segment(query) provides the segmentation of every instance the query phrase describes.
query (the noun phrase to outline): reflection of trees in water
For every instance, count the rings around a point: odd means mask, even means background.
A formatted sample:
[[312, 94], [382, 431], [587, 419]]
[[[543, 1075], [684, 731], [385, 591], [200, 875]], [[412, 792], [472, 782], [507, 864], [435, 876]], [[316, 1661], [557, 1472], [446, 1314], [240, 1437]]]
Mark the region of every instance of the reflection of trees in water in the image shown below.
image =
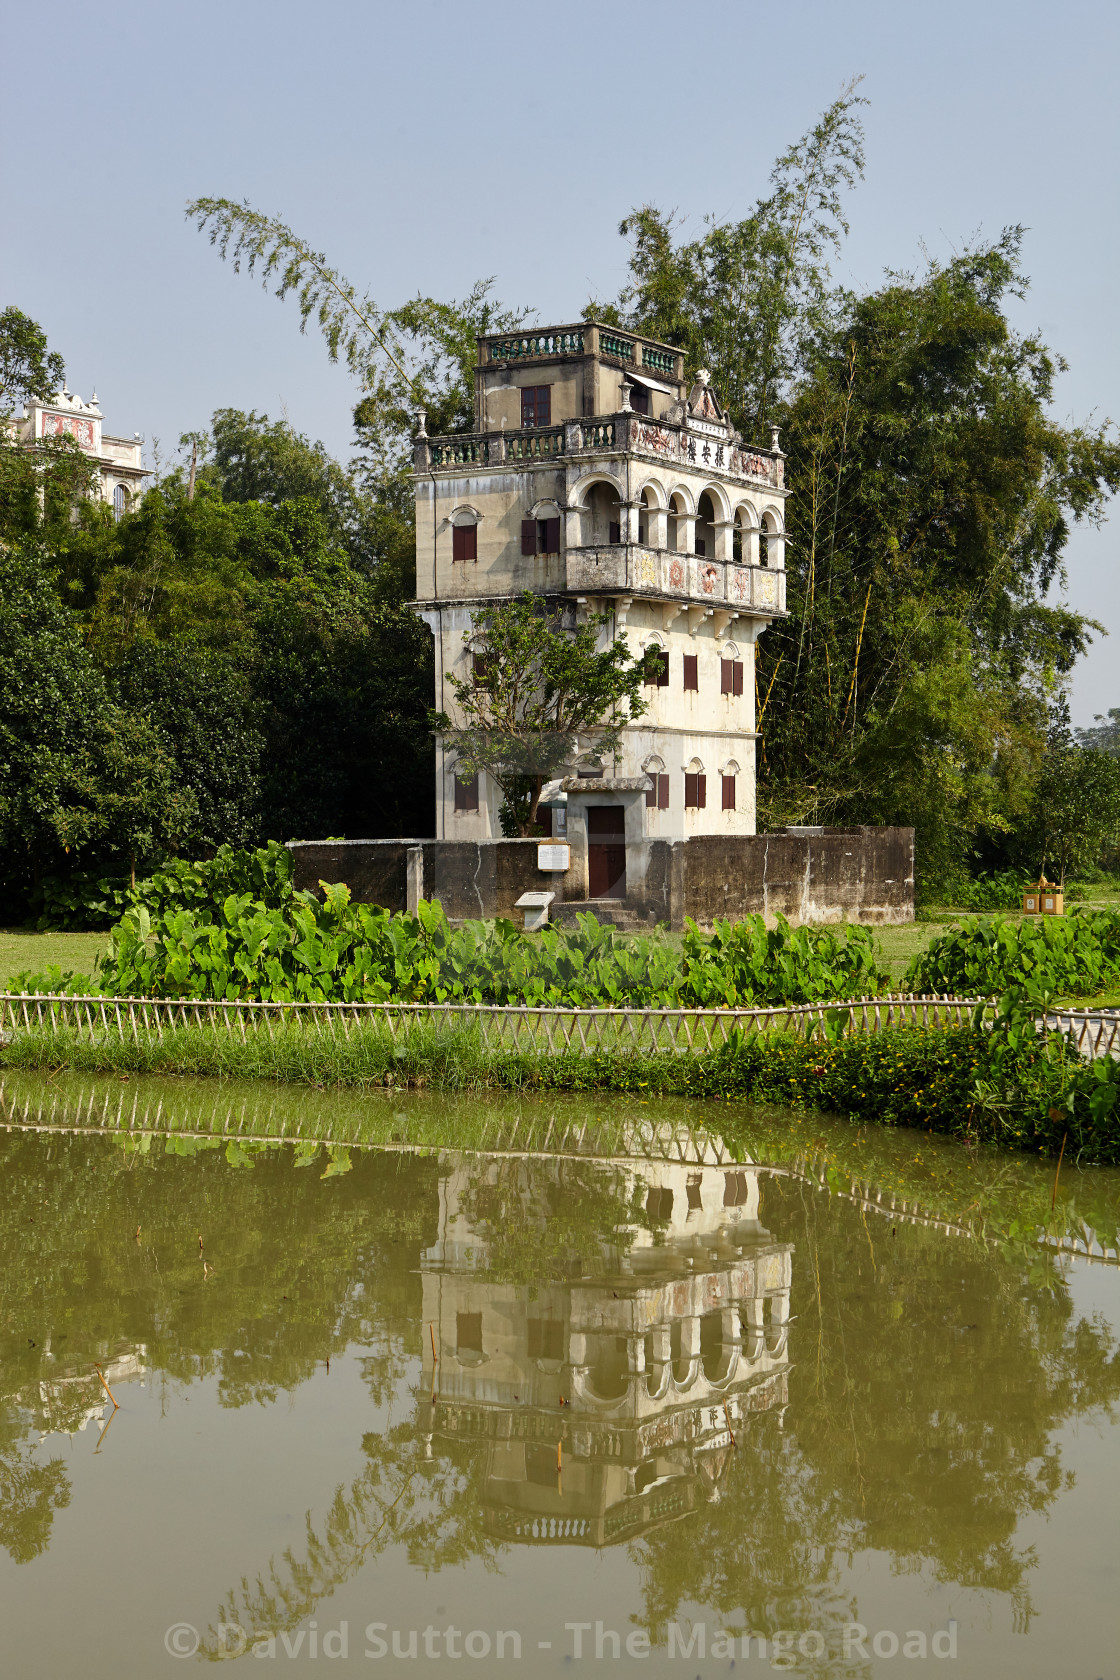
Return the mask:
[[[46, 1422], [38, 1384], [89, 1367], [109, 1347], [145, 1346], [147, 1367], [171, 1379], [217, 1378], [220, 1404], [236, 1407], [294, 1390], [329, 1357], [360, 1344], [369, 1388], [379, 1404], [400, 1395], [410, 1418], [364, 1441], [368, 1464], [292, 1547], [226, 1600], [224, 1615], [258, 1631], [288, 1630], [371, 1558], [400, 1545], [418, 1569], [495, 1559], [502, 1543], [484, 1529], [484, 1447], [468, 1441], [430, 1440], [406, 1384], [421, 1355], [419, 1256], [436, 1238], [439, 1166], [436, 1159], [362, 1154], [324, 1183], [327, 1156], [268, 1149], [249, 1167], [223, 1149], [164, 1155], [162, 1143], [0, 1135], [0, 1236], [6, 1261], [0, 1335], [0, 1478], [0, 1542], [18, 1559], [39, 1555], [69, 1491], [61, 1465], [38, 1461], [21, 1443]], [[1057, 1427], [1120, 1396], [1118, 1347], [1101, 1325], [1076, 1319], [1055, 1264], [901, 1224], [897, 1233], [847, 1203], [804, 1192], [795, 1180], [763, 1177], [764, 1225], [794, 1247], [793, 1364], [784, 1434], [773, 1414], [759, 1413], [743, 1426], [706, 1503], [631, 1546], [642, 1572], [646, 1623], [655, 1636], [690, 1603], [742, 1631], [832, 1625], [852, 1609], [838, 1599], [849, 1552], [870, 1546], [890, 1555], [895, 1568], [1004, 1594], [1028, 1617], [1030, 1554], [1015, 1543], [1016, 1526], [1032, 1511], [1045, 1511], [1068, 1481], [1052, 1439]], [[486, 1274], [527, 1286], [608, 1265], [628, 1247], [618, 1228], [658, 1227], [625, 1175], [588, 1161], [480, 1161], [466, 1204], [486, 1255]], [[205, 1277], [197, 1244], [201, 1230], [212, 1275]]]
[[1029, 1623], [1032, 1549], [1016, 1544], [1015, 1529], [1031, 1512], [1044, 1512], [1071, 1481], [1051, 1437], [1070, 1418], [1114, 1405], [1120, 1395], [1120, 1350], [1110, 1330], [1100, 1322], [1077, 1319], [1056, 1266], [1044, 1260], [1030, 1274], [979, 1244], [948, 1240], [922, 1227], [867, 1225], [856, 1209], [807, 1194], [792, 1180], [767, 1179], [762, 1196], [766, 1224], [795, 1242], [794, 1298], [797, 1343], [784, 1436], [762, 1417], [729, 1466], [721, 1499], [692, 1515], [683, 1533], [656, 1532], [633, 1548], [644, 1572], [647, 1627], [656, 1635], [686, 1602], [700, 1602], [761, 1631], [818, 1625], [816, 1605], [835, 1594], [850, 1551], [869, 1547], [889, 1553], [897, 1574], [927, 1570], [937, 1581], [1006, 1594], [1019, 1627]]
[[414, 1274], [416, 1253], [434, 1230], [436, 1162], [373, 1154], [356, 1157], [351, 1170], [321, 1181], [330, 1156], [289, 1146], [255, 1152], [144, 1135], [111, 1139], [0, 1133], [0, 1244], [5, 1257], [0, 1323], [0, 1442], [12, 1487], [0, 1536], [15, 1557], [43, 1547], [65, 1478], [54, 1483], [7, 1448], [29, 1435], [74, 1429], [101, 1391], [92, 1367], [113, 1351], [141, 1346], [152, 1374], [185, 1382], [216, 1377], [220, 1404], [231, 1407], [267, 1402], [307, 1381], [326, 1360], [359, 1343], [369, 1351], [365, 1371], [375, 1401], [395, 1391], [419, 1348], [419, 1284]]
[[35, 1458], [35, 1445], [14, 1441], [0, 1442], [0, 1544], [16, 1563], [25, 1563], [39, 1556], [47, 1548], [55, 1511], [68, 1505], [71, 1497], [69, 1477], [61, 1458], [53, 1457], [45, 1461]]
[[485, 1252], [485, 1274], [531, 1285], [580, 1274], [580, 1269], [600, 1267], [606, 1255], [616, 1259], [630, 1247], [634, 1227], [650, 1225], [644, 1204], [644, 1184], [620, 1168], [572, 1158], [539, 1159], [479, 1157], [470, 1169], [470, 1185], [462, 1197], [462, 1208]]
[[328, 1509], [317, 1522], [307, 1513], [304, 1546], [286, 1548], [250, 1581], [247, 1577], [226, 1595], [200, 1649], [203, 1656], [219, 1660], [229, 1643], [219, 1639], [219, 1626], [239, 1626], [250, 1640], [294, 1632], [319, 1604], [390, 1547], [404, 1547], [411, 1564], [428, 1572], [480, 1559], [492, 1566], [499, 1547], [482, 1526], [483, 1457], [462, 1444], [430, 1458], [428, 1444], [411, 1422], [380, 1434], [371, 1433], [362, 1438], [369, 1465], [347, 1488], [339, 1486]]

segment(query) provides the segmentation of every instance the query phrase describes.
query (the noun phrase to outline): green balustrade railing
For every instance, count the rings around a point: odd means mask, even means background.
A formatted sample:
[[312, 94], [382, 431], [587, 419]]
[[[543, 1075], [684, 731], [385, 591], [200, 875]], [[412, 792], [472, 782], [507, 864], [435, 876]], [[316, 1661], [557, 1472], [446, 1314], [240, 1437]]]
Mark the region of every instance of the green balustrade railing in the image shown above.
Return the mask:
[[613, 356], [626, 361], [634, 361], [634, 342], [617, 335], [600, 330], [599, 337], [599, 348], [601, 354]]
[[541, 428], [506, 435], [506, 456], [508, 460], [546, 459], [561, 455], [564, 449], [564, 428]]
[[581, 428], [581, 445], [582, 449], [605, 448], [613, 448], [615, 441], [615, 425], [613, 421], [604, 422], [585, 422]]
[[513, 337], [490, 343], [490, 361], [497, 361], [536, 357], [582, 353], [584, 348], [584, 336], [581, 331], [534, 334]]
[[431, 441], [430, 446], [432, 467], [442, 467], [467, 464], [487, 464], [489, 460], [489, 446], [487, 440], [477, 437], [466, 436]]
[[667, 374], [674, 374], [676, 366], [676, 357], [673, 353], [656, 349], [649, 346], [643, 345], [642, 356], [642, 362], [645, 366]]

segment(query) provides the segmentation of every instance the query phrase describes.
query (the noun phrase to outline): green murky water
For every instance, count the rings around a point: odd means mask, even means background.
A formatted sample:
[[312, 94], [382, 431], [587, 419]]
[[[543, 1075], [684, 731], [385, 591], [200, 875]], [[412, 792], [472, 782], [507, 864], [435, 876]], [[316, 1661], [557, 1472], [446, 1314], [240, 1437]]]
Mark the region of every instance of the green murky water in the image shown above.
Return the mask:
[[20, 1679], [148, 1680], [212, 1659], [264, 1674], [549, 1675], [913, 1674], [1087, 1680], [1119, 1674], [1120, 1268], [1115, 1262], [1120, 1175], [1036, 1163], [801, 1117], [668, 1105], [456, 1101], [23, 1078], [0, 1089], [0, 1629], [4, 1672]]

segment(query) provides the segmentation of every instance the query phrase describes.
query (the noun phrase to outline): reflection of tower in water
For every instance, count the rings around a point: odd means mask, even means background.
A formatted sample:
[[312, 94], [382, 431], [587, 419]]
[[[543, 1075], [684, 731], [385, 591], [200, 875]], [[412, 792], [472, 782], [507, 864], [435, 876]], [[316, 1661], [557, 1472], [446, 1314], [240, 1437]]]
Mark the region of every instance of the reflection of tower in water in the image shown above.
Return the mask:
[[[435, 1399], [424, 1404], [426, 1433], [480, 1444], [487, 1454], [483, 1493], [486, 1528], [497, 1537], [522, 1541], [561, 1541], [600, 1545], [626, 1540], [717, 1497], [734, 1440], [741, 1451], [749, 1442], [750, 1414], [786, 1406], [792, 1244], [775, 1242], [759, 1221], [759, 1175], [751, 1165], [729, 1165], [693, 1143], [691, 1160], [614, 1160], [598, 1168], [645, 1217], [605, 1235], [568, 1280], [530, 1286], [492, 1276], [493, 1233], [470, 1214], [503, 1175], [514, 1178], [513, 1212], [530, 1230], [541, 1221], [542, 1175], [555, 1203], [577, 1164], [583, 1190], [589, 1165], [568, 1160], [458, 1159], [440, 1182], [439, 1240], [422, 1257], [425, 1375]], [[433, 1368], [432, 1334], [440, 1357]]]

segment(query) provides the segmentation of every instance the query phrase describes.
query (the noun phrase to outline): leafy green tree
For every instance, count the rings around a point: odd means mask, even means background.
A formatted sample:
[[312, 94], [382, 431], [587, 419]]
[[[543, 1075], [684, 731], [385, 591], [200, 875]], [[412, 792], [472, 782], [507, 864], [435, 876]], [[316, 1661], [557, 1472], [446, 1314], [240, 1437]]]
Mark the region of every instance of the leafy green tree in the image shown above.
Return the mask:
[[1036, 336], [1013, 331], [1006, 306], [1025, 293], [1020, 229], [916, 275], [894, 274], [866, 296], [834, 289], [827, 265], [846, 231], [843, 198], [864, 170], [859, 104], [854, 83], [774, 168], [770, 193], [742, 223], [710, 223], [701, 238], [679, 241], [672, 218], [647, 205], [622, 224], [631, 241], [630, 279], [610, 317], [683, 347], [689, 367], [708, 366], [738, 428], [759, 439], [776, 423], [785, 441], [789, 489], [788, 618], [773, 625], [758, 646], [759, 816], [767, 825], [798, 821], [914, 823], [920, 870], [928, 884], [960, 870], [963, 857], [997, 853], [1027, 814], [1044, 752], [1051, 697], [1099, 625], [1046, 598], [1063, 576], [1062, 557], [1072, 522], [1098, 522], [1120, 479], [1120, 449], [1109, 426], [1062, 426], [1050, 412], [1056, 373], [1065, 365]]
[[1098, 626], [1045, 595], [1063, 577], [1062, 554], [1073, 520], [1097, 521], [1120, 480], [1120, 449], [1107, 428], [1063, 427], [1049, 413], [1057, 361], [1037, 338], [1015, 334], [1006, 317], [1006, 298], [1023, 292], [1019, 232], [1012, 229], [994, 246], [970, 252], [917, 278], [893, 275], [875, 294], [843, 298], [787, 411], [791, 530], [790, 617], [770, 629], [758, 657], [768, 803], [776, 815], [812, 810], [829, 819], [915, 823], [926, 877], [945, 873], [976, 833], [1005, 831], [1025, 808], [1045, 741], [1050, 696]]
[[459, 719], [437, 713], [433, 719], [466, 779], [486, 770], [506, 795], [501, 815], [504, 832], [527, 837], [537, 831], [539, 803], [544, 784], [573, 759], [579, 746], [592, 746], [599, 757], [609, 758], [618, 751], [623, 725], [644, 712], [643, 684], [657, 657], [656, 650], [635, 660], [622, 637], [599, 649], [599, 632], [608, 619], [599, 616], [568, 630], [539, 598], [527, 592], [514, 601], [497, 603], [482, 610], [467, 641], [476, 651], [475, 672], [468, 680], [449, 674]]
[[1120, 755], [1120, 708], [1109, 708], [1106, 715], [1096, 714], [1094, 718], [1094, 727], [1087, 729], [1079, 729], [1075, 732], [1077, 741], [1080, 746], [1110, 753], [1114, 755]]
[[176, 798], [188, 792], [195, 812], [184, 844], [196, 855], [209, 852], [221, 844], [250, 847], [256, 840], [261, 820], [261, 762], [265, 745], [248, 673], [239, 659], [227, 650], [205, 647], [186, 635], [163, 641], [140, 636], [111, 676], [118, 702], [157, 728], [173, 757]]
[[133, 865], [161, 855], [189, 832], [195, 804], [189, 792], [175, 789], [174, 763], [157, 728], [112, 703], [106, 684], [54, 589], [48, 567], [35, 548], [0, 548], [0, 689], [6, 700], [0, 719], [0, 849], [7, 898], [17, 894], [43, 875], [64, 869], [66, 858], [85, 863], [113, 857]]
[[1030, 808], [1014, 839], [1022, 864], [1056, 875], [1063, 885], [1068, 875], [1092, 873], [1106, 848], [1115, 851], [1116, 832], [1120, 826], [1120, 762], [1114, 754], [1063, 742], [1052, 746], [1044, 756]]
[[0, 311], [0, 419], [7, 417], [33, 397], [46, 398], [54, 395], [64, 383], [65, 367], [60, 353], [49, 351], [46, 334], [39, 325], [13, 304]]
[[270, 835], [277, 837], [424, 835], [433, 832], [433, 751], [428, 719], [433, 678], [431, 636], [411, 611], [382, 603], [372, 585], [341, 565], [327, 588], [322, 577], [295, 578], [271, 591], [256, 620], [258, 647], [252, 676], [267, 747], [262, 770], [262, 802]]

